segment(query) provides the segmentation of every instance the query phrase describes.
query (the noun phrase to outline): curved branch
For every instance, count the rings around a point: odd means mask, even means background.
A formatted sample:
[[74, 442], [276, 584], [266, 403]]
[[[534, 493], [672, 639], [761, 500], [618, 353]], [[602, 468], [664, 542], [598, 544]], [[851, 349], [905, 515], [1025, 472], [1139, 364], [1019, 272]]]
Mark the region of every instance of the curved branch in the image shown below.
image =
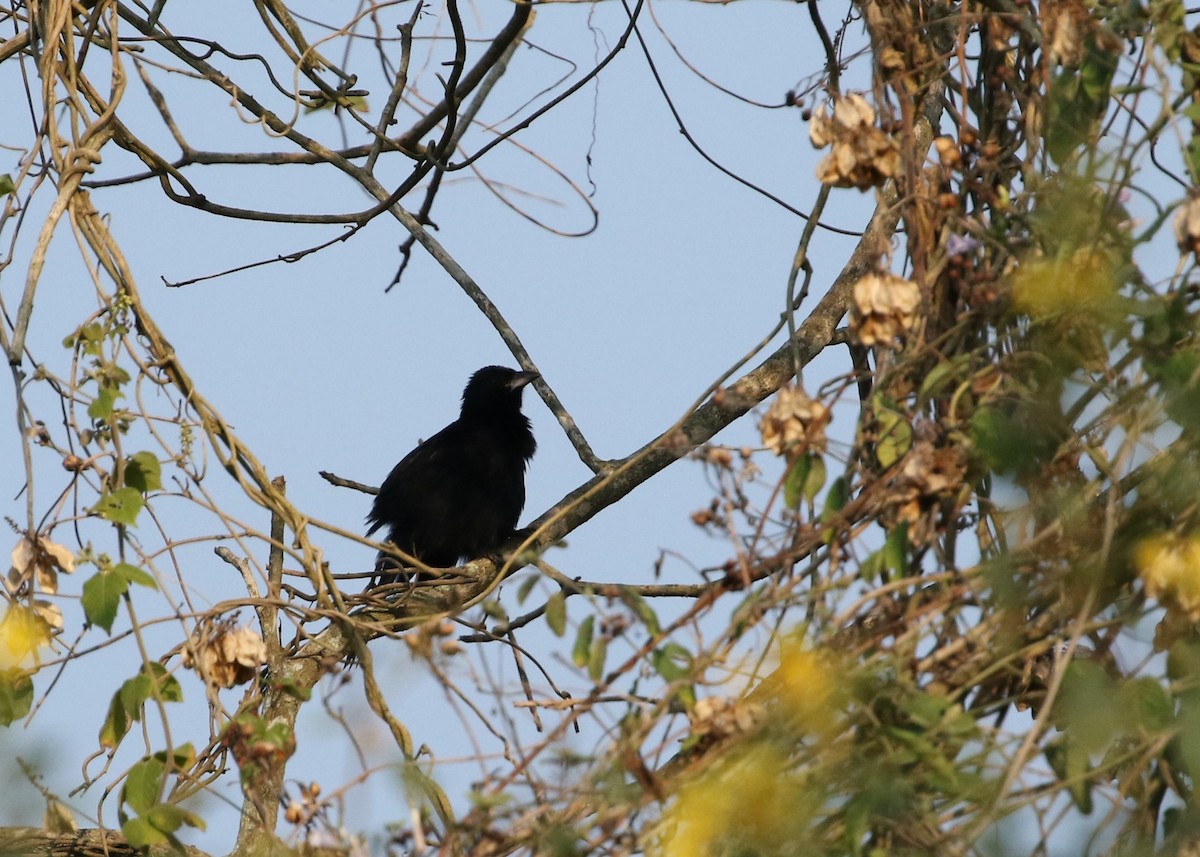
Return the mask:
[[445, 96], [441, 102], [428, 112], [412, 127], [398, 138], [395, 145], [399, 149], [413, 151], [420, 148], [420, 140], [445, 118], [452, 102], [458, 104], [477, 87], [491, 68], [499, 61], [508, 48], [524, 31], [533, 12], [532, 3], [526, 0], [514, 3], [513, 15], [495, 38], [491, 40], [487, 49], [473, 67], [463, 75], [460, 84]]

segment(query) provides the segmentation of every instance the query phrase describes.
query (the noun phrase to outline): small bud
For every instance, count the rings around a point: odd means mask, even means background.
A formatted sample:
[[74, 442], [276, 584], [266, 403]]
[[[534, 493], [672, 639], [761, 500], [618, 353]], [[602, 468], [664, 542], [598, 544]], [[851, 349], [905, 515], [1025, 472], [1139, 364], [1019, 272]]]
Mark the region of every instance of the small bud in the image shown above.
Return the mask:
[[732, 454], [729, 450], [719, 447], [710, 447], [707, 451], [707, 460], [715, 466], [727, 469], [732, 466]]

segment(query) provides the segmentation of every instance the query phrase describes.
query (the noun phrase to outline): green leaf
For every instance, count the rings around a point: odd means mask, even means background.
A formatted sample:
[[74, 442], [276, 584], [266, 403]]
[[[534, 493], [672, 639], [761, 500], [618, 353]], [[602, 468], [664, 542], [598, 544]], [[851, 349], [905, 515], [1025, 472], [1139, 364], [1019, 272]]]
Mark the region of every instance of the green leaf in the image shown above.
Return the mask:
[[[143, 674], [152, 679], [157, 692], [157, 698], [165, 702], [180, 702], [184, 700], [182, 686], [176, 678], [167, 669], [163, 664], [153, 661], [143, 667]], [[151, 698], [148, 693], [147, 698]]]
[[541, 577], [537, 573], [525, 575], [517, 591], [517, 600], [518, 604], [523, 604], [532, 590]]
[[908, 422], [901, 414], [889, 409], [880, 409], [877, 415], [878, 435], [876, 442], [876, 458], [884, 468], [889, 468], [907, 453], [912, 444], [912, 429]]
[[578, 630], [572, 653], [572, 661], [576, 667], [582, 668], [588, 663], [594, 628], [594, 616], [588, 615], [581, 623]]
[[843, 508], [848, 500], [848, 486], [844, 476], [839, 476], [831, 485], [824, 502], [822, 514], [822, 521], [828, 521]]
[[926, 374], [919, 388], [919, 395], [922, 401], [927, 401], [937, 395], [944, 386], [956, 379], [964, 365], [970, 359], [970, 355], [958, 355], [952, 360], [941, 360]]
[[123, 578], [129, 583], [133, 583], [153, 589], [157, 589], [157, 585], [155, 579], [149, 573], [142, 569], [127, 563], [119, 563], [111, 568], [111, 573], [118, 575]]
[[77, 340], [88, 346], [98, 346], [104, 341], [105, 335], [105, 331], [103, 325], [98, 322], [92, 322], [78, 329]]
[[179, 808], [169, 804], [158, 804], [150, 809], [145, 815], [146, 820], [156, 829], [167, 834], [173, 834], [184, 822], [184, 811]]
[[135, 524], [137, 517], [144, 505], [144, 501], [141, 494], [137, 489], [126, 486], [104, 494], [93, 508], [91, 512], [115, 523], [131, 526]]
[[1074, 748], [1083, 754], [1104, 749], [1120, 728], [1120, 715], [1113, 703], [1119, 688], [1101, 664], [1080, 660], [1076, 660], [1069, 664], [1064, 674], [1059, 697], [1055, 707], [1055, 718], [1059, 727]]
[[99, 736], [99, 741], [102, 747], [112, 749], [118, 746], [131, 727], [133, 720], [124, 706], [122, 699], [123, 688], [113, 695], [108, 712], [102, 725]]
[[[696, 697], [695, 686], [691, 684], [687, 684], [680, 687], [675, 693], [673, 699], [677, 701], [684, 711], [691, 711], [696, 704]], [[672, 702], [671, 710], [675, 710], [675, 706]]]
[[799, 457], [790, 465], [784, 481], [784, 499], [786, 507], [790, 509], [797, 509], [803, 492], [803, 487], [807, 481], [812, 464], [812, 455], [804, 455]]
[[105, 420], [111, 416], [117, 398], [123, 396], [118, 389], [110, 387], [101, 387], [87, 409], [88, 416], [96, 420]]
[[145, 849], [155, 845], [167, 844], [170, 840], [168, 836], [156, 828], [145, 818], [138, 817], [129, 819], [122, 824], [122, 833], [130, 845], [139, 849]]
[[990, 468], [1003, 472], [1012, 467], [1013, 461], [1020, 453], [1015, 422], [999, 409], [984, 407], [976, 411], [971, 417], [970, 435], [973, 445], [981, 454]]
[[126, 460], [125, 473], [125, 484], [143, 494], [162, 488], [161, 473], [161, 465], [153, 453], [146, 451], [137, 453]]
[[640, 593], [627, 586], [621, 585], [619, 589], [621, 599], [634, 613], [647, 629], [648, 633], [652, 636], [656, 636], [661, 633], [661, 627], [656, 614]]
[[274, 682], [274, 687], [293, 698], [302, 701], [307, 701], [311, 699], [312, 693], [311, 689], [299, 685], [294, 677], [285, 677]]
[[111, 570], [99, 572], [83, 584], [81, 601], [87, 621], [91, 624], [102, 628], [111, 635], [112, 626], [116, 616], [121, 597], [128, 590], [128, 579], [120, 573]]
[[1082, 65], [1079, 70], [1063, 69], [1055, 76], [1050, 86], [1046, 112], [1045, 135], [1047, 151], [1057, 164], [1064, 165], [1069, 161], [1077, 148], [1091, 142], [1108, 105], [1111, 84], [1119, 56], [1098, 45], [1094, 37], [1089, 37]]
[[1188, 141], [1184, 149], [1184, 159], [1190, 176], [1194, 178], [1200, 176], [1200, 136], [1194, 135]]
[[156, 829], [170, 835], [184, 825], [204, 830], [206, 825], [199, 816], [180, 807], [172, 804], [158, 804], [150, 809], [145, 815], [146, 820]]
[[1060, 781], [1071, 783], [1068, 790], [1072, 800], [1083, 815], [1089, 814], [1093, 808], [1093, 802], [1091, 794], [1091, 779], [1085, 776], [1090, 771], [1090, 765], [1086, 751], [1082, 752], [1075, 742], [1062, 738], [1046, 746], [1045, 755], [1051, 768]]
[[827, 478], [827, 469], [823, 457], [819, 455], [812, 454], [812, 465], [803, 484], [802, 490], [805, 497], [812, 502], [823, 487]]
[[607, 640], [602, 636], [594, 639], [588, 653], [587, 669], [589, 675], [593, 681], [599, 682], [603, 676], [606, 659], [607, 649]]
[[545, 613], [547, 624], [556, 636], [561, 637], [565, 634], [567, 617], [566, 608], [566, 594], [560, 590], [554, 593], [546, 602]]
[[827, 470], [823, 457], [815, 453], [809, 453], [795, 460], [789, 470], [784, 485], [785, 502], [788, 508], [794, 509], [798, 508], [801, 497], [806, 498], [811, 503], [824, 485], [827, 477]]
[[183, 700], [182, 687], [178, 681], [161, 663], [153, 662], [143, 667], [137, 675], [125, 681], [113, 697], [100, 733], [100, 745], [109, 748], [116, 747], [127, 733], [133, 721], [140, 720], [143, 706], [147, 700], [156, 697], [164, 702], [179, 702]]
[[883, 550], [878, 550], [871, 553], [859, 566], [859, 578], [866, 581], [870, 581], [878, 578], [882, 580], [887, 579], [884, 573], [887, 569]]
[[153, 757], [147, 757], [135, 764], [130, 770], [126, 778], [122, 793], [123, 800], [137, 815], [144, 815], [157, 804], [164, 780], [165, 768], [161, 761]]
[[1151, 25], [1148, 29], [1148, 34], [1172, 62], [1179, 61], [1181, 54], [1183, 41], [1185, 37], [1185, 4], [1176, 0], [1149, 0], [1148, 11]]
[[1200, 645], [1180, 639], [1174, 642], [1168, 651], [1167, 664], [1167, 677], [1173, 681], [1193, 684], [1200, 675]]
[[1141, 677], [1127, 680], [1121, 684], [1118, 693], [1118, 702], [1126, 714], [1126, 728], [1132, 731], [1152, 734], [1170, 729], [1174, 721], [1174, 705], [1166, 689], [1155, 679], [1148, 677]]
[[[826, 495], [821, 517], [822, 522], [829, 522], [843, 508], [848, 500], [848, 484], [844, 476], [839, 476], [831, 485]], [[824, 542], [829, 543], [832, 539], [834, 534], [832, 528], [827, 528], [823, 534]]]
[[897, 576], [906, 576], [908, 572], [908, 556], [909, 552], [908, 533], [908, 522], [902, 520], [889, 533], [883, 551], [884, 565]]
[[501, 622], [508, 622], [508, 615], [502, 604], [497, 599], [489, 599], [481, 605], [484, 612], [489, 617]]
[[153, 757], [161, 761], [165, 764], [169, 764], [175, 770], [183, 770], [195, 763], [195, 748], [190, 742], [186, 742], [169, 750], [162, 750], [155, 753]]
[[34, 688], [29, 672], [16, 668], [0, 670], [0, 725], [6, 726], [23, 717], [31, 710]]
[[655, 670], [668, 682], [689, 678], [693, 672], [693, 659], [691, 653], [682, 646], [676, 643], [669, 643], [655, 650], [652, 656], [652, 663]]
[[1200, 398], [1197, 394], [1197, 378], [1200, 374], [1200, 353], [1189, 349], [1174, 352], [1166, 359], [1156, 363], [1152, 368], [1166, 399], [1166, 412], [1169, 417], [1183, 428], [1193, 430], [1200, 425]]
[[10, 174], [5, 173], [0, 175], [0, 196], [10, 194], [16, 189]]
[[120, 700], [125, 710], [133, 720], [141, 720], [141, 709], [146, 700], [150, 698], [152, 690], [151, 677], [142, 671], [132, 678], [124, 682], [119, 690]]

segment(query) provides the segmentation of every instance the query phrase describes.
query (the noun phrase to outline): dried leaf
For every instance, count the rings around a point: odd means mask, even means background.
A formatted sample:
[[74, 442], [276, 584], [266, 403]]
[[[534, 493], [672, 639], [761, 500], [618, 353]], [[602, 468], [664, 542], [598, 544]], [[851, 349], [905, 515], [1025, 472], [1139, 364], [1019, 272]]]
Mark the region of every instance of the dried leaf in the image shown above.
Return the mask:
[[41, 548], [59, 570], [65, 573], [72, 573], [76, 567], [75, 557], [72, 551], [62, 545], [43, 538], [40, 542]]
[[12, 568], [20, 575], [24, 575], [29, 569], [36, 555], [36, 550], [34, 545], [28, 537], [22, 537], [13, 549], [11, 553], [11, 560]]
[[42, 599], [35, 599], [32, 603], [33, 609], [50, 627], [53, 633], [60, 633], [64, 627], [64, 620], [62, 612], [58, 606]]

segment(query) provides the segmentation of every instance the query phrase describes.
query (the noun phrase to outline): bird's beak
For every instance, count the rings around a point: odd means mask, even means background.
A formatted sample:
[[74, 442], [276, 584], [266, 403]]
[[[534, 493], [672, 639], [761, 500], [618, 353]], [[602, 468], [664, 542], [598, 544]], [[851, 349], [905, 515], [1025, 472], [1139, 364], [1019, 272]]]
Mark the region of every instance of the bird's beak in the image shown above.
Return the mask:
[[514, 373], [513, 377], [509, 384], [509, 388], [514, 391], [521, 389], [536, 379], [540, 377], [540, 374], [536, 372], [527, 372], [523, 371]]

